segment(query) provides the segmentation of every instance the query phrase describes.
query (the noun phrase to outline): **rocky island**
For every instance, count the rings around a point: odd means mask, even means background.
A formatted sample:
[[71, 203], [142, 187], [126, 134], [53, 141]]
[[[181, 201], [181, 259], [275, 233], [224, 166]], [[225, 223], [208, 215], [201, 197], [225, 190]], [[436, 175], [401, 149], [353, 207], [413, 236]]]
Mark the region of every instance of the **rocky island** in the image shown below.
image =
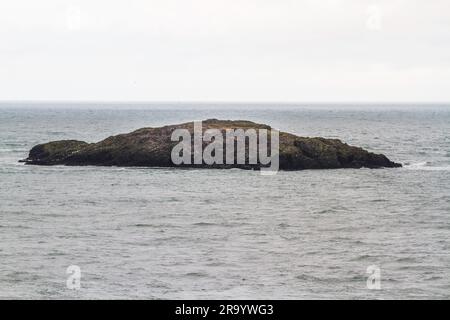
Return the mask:
[[[155, 128], [144, 128], [125, 134], [121, 134], [109, 137], [102, 141], [95, 143], [90, 143], [74, 140], [66, 140], [56, 141], [40, 144], [32, 148], [27, 159], [20, 161], [32, 165], [60, 165], [81, 166], [85, 165], [104, 166], [179, 167], [199, 167], [257, 169], [261, 168], [260, 164], [239, 163], [230, 164], [223, 162], [223, 164], [174, 164], [171, 158], [172, 149], [179, 143], [171, 138], [175, 129], [185, 129], [190, 132], [194, 132], [194, 122], [183, 123]], [[369, 152], [359, 147], [351, 146], [337, 139], [329, 139], [317, 137], [302, 137], [284, 132], [279, 132], [279, 170], [354, 168], [368, 168], [401, 167], [401, 164], [390, 161], [386, 156]], [[264, 129], [270, 132], [274, 130], [270, 126], [249, 121], [237, 121], [210, 119], [202, 122], [203, 130], [214, 129], [222, 131], [241, 129], [245, 130], [252, 129], [257, 131]], [[209, 143], [203, 141], [202, 148], [206, 147]]]

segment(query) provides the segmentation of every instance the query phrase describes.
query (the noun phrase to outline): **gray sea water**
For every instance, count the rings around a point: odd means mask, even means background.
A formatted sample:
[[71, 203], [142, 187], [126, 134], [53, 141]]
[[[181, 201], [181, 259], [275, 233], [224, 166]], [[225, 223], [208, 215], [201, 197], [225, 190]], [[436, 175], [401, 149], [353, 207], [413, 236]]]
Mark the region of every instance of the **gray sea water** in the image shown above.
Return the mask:
[[[230, 105], [81, 105], [71, 104], [11, 105], [3, 102], [0, 109], [0, 298], [43, 299], [93, 298], [196, 299], [313, 299], [399, 299], [450, 298], [450, 107], [446, 106]], [[398, 169], [353, 169], [280, 172], [274, 176], [262, 176], [253, 171], [231, 170], [186, 170], [149, 168], [53, 167], [28, 166], [18, 163], [35, 144], [58, 139], [77, 139], [91, 142], [146, 126], [155, 126], [208, 118], [253, 120], [299, 135], [335, 138], [384, 154], [406, 167]], [[66, 269], [73, 264], [81, 268], [81, 290], [68, 290]], [[370, 266], [380, 267], [380, 290], [368, 290], [366, 269]]]

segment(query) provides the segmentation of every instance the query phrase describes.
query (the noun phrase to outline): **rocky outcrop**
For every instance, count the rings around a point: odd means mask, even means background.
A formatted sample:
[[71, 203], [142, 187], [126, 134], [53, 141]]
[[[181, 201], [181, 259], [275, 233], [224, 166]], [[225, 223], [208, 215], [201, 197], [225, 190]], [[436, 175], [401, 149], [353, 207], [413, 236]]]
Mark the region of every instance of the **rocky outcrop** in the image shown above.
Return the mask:
[[[27, 159], [21, 160], [27, 164], [36, 165], [63, 165], [80, 166], [84, 165], [107, 166], [175, 167], [180, 166], [212, 167], [217, 168], [234, 168], [257, 169], [262, 167], [258, 164], [220, 164], [208, 165], [204, 163], [200, 165], [175, 165], [171, 159], [171, 151], [178, 141], [171, 141], [172, 132], [176, 129], [186, 129], [192, 133], [195, 125], [191, 122], [176, 125], [172, 125], [156, 128], [143, 128], [130, 133], [113, 136], [97, 143], [89, 143], [73, 140], [56, 141], [38, 145], [32, 148]], [[350, 146], [336, 139], [301, 137], [280, 131], [279, 136], [279, 169], [285, 170], [348, 168], [366, 168], [400, 167], [400, 164], [392, 162], [385, 156], [381, 154], [375, 154], [358, 147]], [[210, 129], [220, 129], [223, 133], [227, 129], [253, 129], [257, 130], [262, 129], [272, 130], [269, 126], [247, 121], [226, 121], [211, 119], [203, 122], [203, 130]], [[204, 142], [203, 147], [209, 144]]]

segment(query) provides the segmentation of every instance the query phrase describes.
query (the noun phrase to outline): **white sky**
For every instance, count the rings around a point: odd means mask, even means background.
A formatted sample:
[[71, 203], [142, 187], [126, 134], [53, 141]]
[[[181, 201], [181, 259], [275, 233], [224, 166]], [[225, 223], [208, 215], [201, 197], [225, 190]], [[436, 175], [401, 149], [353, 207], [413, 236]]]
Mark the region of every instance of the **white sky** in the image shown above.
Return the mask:
[[450, 0], [166, 0], [10, 0], [0, 0], [0, 100], [74, 100], [153, 101], [358, 102], [450, 102]]

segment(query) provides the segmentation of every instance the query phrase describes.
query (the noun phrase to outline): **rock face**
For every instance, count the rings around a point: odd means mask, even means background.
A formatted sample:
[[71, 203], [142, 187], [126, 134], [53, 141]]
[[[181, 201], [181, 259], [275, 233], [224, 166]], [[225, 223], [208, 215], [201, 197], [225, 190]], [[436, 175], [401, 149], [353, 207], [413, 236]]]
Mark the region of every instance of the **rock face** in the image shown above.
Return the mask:
[[[187, 165], [175, 165], [171, 159], [172, 149], [179, 141], [171, 141], [172, 132], [176, 129], [186, 129], [193, 134], [194, 124], [191, 122], [177, 125], [172, 125], [156, 128], [143, 128], [130, 133], [113, 136], [97, 143], [89, 143], [73, 140], [56, 141], [38, 145], [32, 148], [27, 159], [21, 161], [27, 164], [36, 165], [63, 165], [80, 166], [85, 165], [108, 166], [176, 167], [181, 166], [257, 169], [262, 165], [241, 164]], [[383, 155], [369, 152], [358, 147], [350, 146], [336, 139], [300, 137], [289, 133], [279, 132], [279, 169], [284, 170], [350, 168], [366, 168], [400, 167], [401, 165], [393, 162]], [[255, 123], [248, 121], [226, 121], [211, 119], [203, 122], [203, 130], [210, 129], [220, 129], [223, 133], [227, 129], [256, 129], [266, 129], [270, 132], [270, 126]], [[203, 142], [203, 148], [209, 143]]]

